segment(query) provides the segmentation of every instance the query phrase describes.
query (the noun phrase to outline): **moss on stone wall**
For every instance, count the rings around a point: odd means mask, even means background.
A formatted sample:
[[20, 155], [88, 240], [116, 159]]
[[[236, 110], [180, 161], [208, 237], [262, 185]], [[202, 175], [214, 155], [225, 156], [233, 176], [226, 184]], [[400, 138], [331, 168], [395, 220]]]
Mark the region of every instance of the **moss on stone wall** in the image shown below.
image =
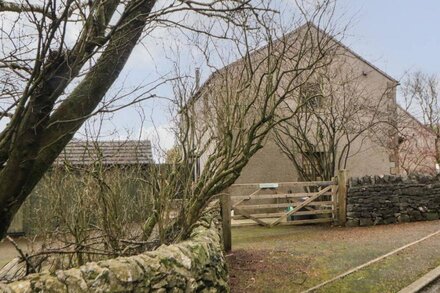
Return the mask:
[[189, 240], [173, 245], [159, 247], [157, 250], [130, 257], [124, 257], [98, 262], [92, 262], [80, 267], [64, 271], [60, 270], [52, 274], [46, 273], [29, 275], [26, 279], [8, 284], [0, 284], [0, 292], [121, 292], [229, 292], [228, 277], [222, 244], [219, 217], [219, 213], [217, 209], [204, 215], [194, 227]]

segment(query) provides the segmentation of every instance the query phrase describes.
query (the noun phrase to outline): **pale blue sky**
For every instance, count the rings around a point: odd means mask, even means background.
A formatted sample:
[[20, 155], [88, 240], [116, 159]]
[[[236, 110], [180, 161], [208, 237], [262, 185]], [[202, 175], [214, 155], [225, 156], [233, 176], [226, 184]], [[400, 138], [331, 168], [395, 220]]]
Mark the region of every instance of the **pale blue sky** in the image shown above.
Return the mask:
[[[339, 22], [342, 26], [349, 23], [348, 30], [341, 41], [367, 60], [398, 80], [402, 80], [406, 72], [419, 70], [432, 74], [440, 74], [440, 0], [336, 0], [338, 4], [337, 14], [341, 18]], [[209, 73], [203, 65], [203, 56], [193, 48], [187, 45], [188, 39], [180, 40], [181, 32], [177, 30], [171, 35], [165, 31], [154, 29], [152, 37], [147, 38], [144, 43], [137, 46], [129, 60], [118, 81], [112, 89], [109, 95], [114, 95], [121, 86], [133, 86], [154, 81], [161, 75], [173, 73], [173, 64], [178, 55], [181, 70], [186, 74], [193, 74], [195, 67], [202, 67], [202, 81], [208, 77]], [[125, 139], [129, 133], [132, 138], [144, 137], [155, 140], [155, 127], [159, 129], [160, 144], [166, 148], [170, 147], [172, 143], [172, 136], [165, 131], [170, 117], [166, 102], [159, 99], [146, 102], [121, 110], [107, 117], [102, 128], [101, 139]], [[159, 88], [157, 93], [163, 96], [172, 96], [172, 92], [169, 86]], [[294, 0], [273, 0], [277, 3], [288, 7]], [[0, 122], [0, 130], [4, 127], [6, 120]], [[84, 127], [77, 136], [84, 134]], [[303, 0], [313, 4], [315, 0]]]
[[395, 78], [399, 80], [407, 70], [422, 70], [431, 73], [440, 73], [440, 34], [438, 30], [440, 26], [440, 0], [393, 0], [341, 0], [342, 9], [347, 9], [347, 14], [353, 17], [353, 25], [349, 30], [345, 43], [362, 56]]
[[[440, 0], [393, 0], [338, 0], [338, 14], [343, 15], [342, 23], [349, 21], [350, 25], [346, 34], [342, 41], [360, 55], [396, 79], [401, 80], [407, 70], [420, 70], [430, 73], [440, 73], [440, 34], [438, 30], [440, 23]], [[171, 70], [170, 56], [171, 48], [168, 53], [161, 49], [168, 46], [165, 39], [157, 38], [154, 45], [149, 47], [139, 46], [134, 53], [126, 67], [123, 74], [133, 84], [153, 78], [159, 73], [165, 73]], [[131, 108], [121, 111], [113, 116], [104, 129], [109, 133], [116, 129], [123, 135], [128, 130], [137, 135], [140, 131], [140, 120], [136, 111]], [[143, 127], [143, 133], [148, 132], [151, 139], [153, 121], [156, 126], [166, 125], [169, 118], [165, 105], [157, 100], [154, 104], [150, 102], [143, 103], [142, 107], [147, 118]], [[197, 66], [197, 56], [187, 56], [192, 66], [185, 65], [187, 71], [191, 71], [193, 66]], [[161, 129], [160, 144], [170, 145], [170, 138]], [[185, 51], [185, 44], [178, 44], [179, 50]], [[165, 88], [160, 93], [169, 94], [170, 90]], [[187, 64], [186, 59], [182, 63]], [[203, 78], [207, 77], [206, 73]]]

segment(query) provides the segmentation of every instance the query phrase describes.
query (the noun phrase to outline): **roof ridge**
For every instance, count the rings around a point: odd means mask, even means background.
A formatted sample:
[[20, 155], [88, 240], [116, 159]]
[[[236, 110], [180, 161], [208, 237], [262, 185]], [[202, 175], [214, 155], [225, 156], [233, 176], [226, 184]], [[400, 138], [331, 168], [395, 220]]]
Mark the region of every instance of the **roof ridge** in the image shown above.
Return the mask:
[[[347, 45], [338, 40], [332, 35], [323, 30], [310, 20], [301, 25], [289, 32], [284, 34], [274, 42], [278, 42], [284, 39], [286, 39], [293, 35], [299, 31], [307, 27], [310, 28], [311, 26], [328, 37], [338, 45], [347, 51], [366, 64], [391, 81], [399, 84], [399, 81], [394, 78], [378, 67], [371, 62], [367, 60]], [[244, 56], [226, 65], [221, 68], [214, 71], [203, 83], [199, 88], [194, 95], [195, 96], [199, 95], [201, 91], [215, 76], [217, 74], [238, 63], [244, 59]], [[259, 48], [252, 50], [249, 55], [257, 54], [267, 48], [268, 44], [266, 44]]]
[[423, 123], [412, 114], [406, 109], [398, 103], [396, 103], [397, 107], [401, 110], [411, 119], [417, 123], [423, 128], [432, 134], [436, 136], [437, 134], [429, 127]]

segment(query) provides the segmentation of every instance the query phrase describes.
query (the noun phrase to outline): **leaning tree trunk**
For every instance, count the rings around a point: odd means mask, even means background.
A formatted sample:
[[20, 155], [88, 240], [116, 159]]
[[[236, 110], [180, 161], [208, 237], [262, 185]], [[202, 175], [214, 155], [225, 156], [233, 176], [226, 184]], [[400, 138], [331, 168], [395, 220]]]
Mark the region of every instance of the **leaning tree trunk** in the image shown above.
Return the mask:
[[[0, 240], [4, 237], [14, 216], [24, 201], [75, 133], [94, 110], [117, 78], [122, 70], [141, 35], [146, 24], [147, 18], [157, 0], [140, 0], [131, 2], [127, 7], [117, 29], [112, 36], [106, 48], [95, 65], [88, 73], [84, 79], [50, 116], [51, 107], [47, 107], [44, 100], [47, 96], [39, 97], [35, 104], [39, 107], [30, 110], [25, 114], [23, 120], [17, 128], [17, 138], [12, 146], [8, 160], [4, 167], [0, 172], [0, 218]], [[32, 96], [30, 100], [38, 98]]]

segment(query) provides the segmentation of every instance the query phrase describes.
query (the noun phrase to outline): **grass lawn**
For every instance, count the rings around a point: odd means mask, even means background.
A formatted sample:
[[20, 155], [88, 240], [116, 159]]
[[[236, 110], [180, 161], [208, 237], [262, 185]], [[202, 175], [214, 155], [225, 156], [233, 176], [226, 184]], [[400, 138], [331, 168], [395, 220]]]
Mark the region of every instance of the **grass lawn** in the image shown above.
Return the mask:
[[[440, 221], [433, 221], [391, 225], [351, 228], [343, 228], [324, 226], [283, 226], [271, 228], [257, 227], [236, 228], [232, 230], [233, 250], [227, 257], [230, 268], [230, 280], [233, 292], [301, 292], [346, 271], [440, 229]], [[396, 292], [408, 285], [430, 270], [440, 265], [440, 235], [437, 235], [403, 251], [322, 288], [319, 292]]]

